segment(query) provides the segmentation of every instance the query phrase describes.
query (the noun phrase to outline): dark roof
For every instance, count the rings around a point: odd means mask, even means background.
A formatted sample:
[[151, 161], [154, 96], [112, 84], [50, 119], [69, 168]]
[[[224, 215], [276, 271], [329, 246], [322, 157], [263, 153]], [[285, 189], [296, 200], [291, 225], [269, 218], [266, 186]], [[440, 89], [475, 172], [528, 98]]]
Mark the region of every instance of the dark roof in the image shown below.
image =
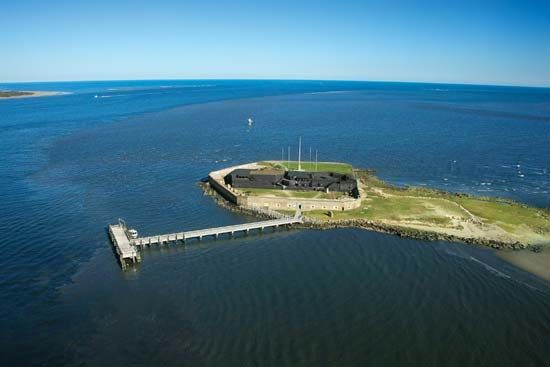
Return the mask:
[[283, 170], [271, 169], [263, 169], [261, 170], [252, 170], [250, 173], [254, 175], [283, 175], [284, 173], [284, 171]]
[[306, 178], [310, 178], [311, 176], [311, 172], [303, 171], [288, 171], [288, 175], [289, 177]]
[[232, 174], [246, 176], [250, 175], [251, 170], [249, 169], [236, 169], [229, 173]]

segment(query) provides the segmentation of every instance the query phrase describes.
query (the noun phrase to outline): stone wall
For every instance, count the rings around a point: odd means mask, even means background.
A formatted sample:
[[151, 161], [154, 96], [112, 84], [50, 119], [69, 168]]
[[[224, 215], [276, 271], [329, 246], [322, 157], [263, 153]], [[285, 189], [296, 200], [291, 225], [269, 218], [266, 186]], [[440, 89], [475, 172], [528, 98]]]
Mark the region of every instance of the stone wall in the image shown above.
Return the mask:
[[302, 211], [323, 210], [340, 211], [351, 210], [359, 208], [361, 204], [361, 198], [329, 199], [295, 198], [289, 197], [253, 196], [246, 196], [243, 200], [241, 205], [253, 208], [266, 208], [274, 210], [294, 210], [301, 209]]
[[231, 202], [235, 204], [238, 204], [238, 195], [233, 191], [228, 188], [225, 184], [221, 183], [217, 180], [211, 176], [209, 176], [209, 183], [213, 189], [215, 189], [222, 197]]

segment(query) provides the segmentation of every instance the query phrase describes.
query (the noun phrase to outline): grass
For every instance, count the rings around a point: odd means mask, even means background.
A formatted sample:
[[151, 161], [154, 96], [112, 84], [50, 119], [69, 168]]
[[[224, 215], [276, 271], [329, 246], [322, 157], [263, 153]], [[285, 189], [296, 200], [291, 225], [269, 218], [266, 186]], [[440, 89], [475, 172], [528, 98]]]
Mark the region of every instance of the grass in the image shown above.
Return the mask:
[[328, 193], [317, 191], [306, 191], [288, 190], [276, 189], [254, 188], [247, 188], [238, 190], [248, 195], [260, 196], [265, 195], [271, 195], [279, 197], [311, 198], [326, 199], [337, 199], [345, 195], [340, 192], [332, 192]]
[[400, 197], [373, 197], [366, 205], [365, 215], [371, 219], [383, 219], [389, 217], [400, 219], [417, 220], [421, 221], [426, 218], [430, 222], [438, 221], [433, 218], [447, 218], [450, 214], [459, 217], [465, 217], [465, 213], [458, 207], [450, 203], [435, 199]]
[[[459, 217], [467, 219], [467, 216], [458, 206], [439, 199], [416, 198], [402, 197], [384, 197], [374, 194], [367, 196], [360, 209], [348, 211], [333, 211], [333, 218], [338, 219], [346, 219], [361, 218], [373, 220], [410, 221], [430, 224], [449, 225], [451, 216]], [[320, 211], [312, 215], [318, 218], [328, 218], [327, 211]]]
[[[346, 174], [353, 174], [353, 168], [350, 164], [334, 162], [318, 162], [317, 165], [313, 162], [301, 162], [300, 166], [302, 170], [308, 171], [331, 172]], [[287, 170], [290, 168], [290, 170], [298, 170], [298, 161], [290, 161], [290, 165], [286, 162], [278, 161], [276, 162], [272, 161], [269, 162], [260, 162], [263, 164], [269, 165], [275, 168], [279, 168]]]
[[550, 233], [550, 216], [546, 211], [512, 202], [506, 201], [501, 201], [482, 199], [471, 197], [457, 197], [454, 200], [475, 215], [483, 219], [488, 223], [499, 224], [510, 231], [515, 227], [522, 226], [527, 226], [539, 232]]

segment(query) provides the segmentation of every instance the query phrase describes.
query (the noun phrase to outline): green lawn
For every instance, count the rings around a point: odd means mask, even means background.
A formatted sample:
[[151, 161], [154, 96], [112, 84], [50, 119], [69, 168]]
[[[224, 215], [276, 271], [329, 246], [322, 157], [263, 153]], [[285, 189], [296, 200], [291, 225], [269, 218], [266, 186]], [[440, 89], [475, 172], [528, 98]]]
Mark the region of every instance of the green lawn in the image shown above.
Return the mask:
[[[317, 165], [313, 162], [301, 162], [300, 166], [302, 170], [308, 171], [331, 172], [347, 174], [353, 174], [353, 168], [350, 164], [333, 162], [318, 162]], [[290, 165], [286, 162], [273, 162], [260, 162], [271, 166], [287, 170], [290, 166], [290, 170], [298, 170], [298, 161], [290, 161]]]
[[475, 215], [486, 220], [487, 222], [515, 226], [525, 225], [534, 229], [546, 232], [550, 232], [550, 214], [546, 211], [512, 202], [492, 200], [484, 200], [472, 197], [458, 197], [453, 200], [458, 203]]
[[[338, 219], [344, 219], [363, 218], [373, 220], [387, 220], [400, 221], [398, 220], [425, 222], [425, 223], [445, 225], [450, 223], [450, 215], [457, 217], [467, 218], [467, 214], [457, 206], [446, 201], [437, 198], [433, 199], [421, 197], [417, 198], [402, 197], [398, 196], [394, 197], [385, 197], [368, 194], [362, 205], [359, 209], [347, 211], [333, 211], [333, 218]], [[328, 219], [327, 210], [323, 211], [309, 212], [307, 215], [323, 219]]]
[[345, 195], [340, 192], [334, 192], [328, 193], [316, 191], [302, 191], [288, 190], [276, 189], [254, 188], [247, 188], [245, 189], [237, 189], [240, 191], [248, 195], [260, 196], [265, 195], [271, 195], [281, 197], [309, 198], [328, 199], [337, 199]]

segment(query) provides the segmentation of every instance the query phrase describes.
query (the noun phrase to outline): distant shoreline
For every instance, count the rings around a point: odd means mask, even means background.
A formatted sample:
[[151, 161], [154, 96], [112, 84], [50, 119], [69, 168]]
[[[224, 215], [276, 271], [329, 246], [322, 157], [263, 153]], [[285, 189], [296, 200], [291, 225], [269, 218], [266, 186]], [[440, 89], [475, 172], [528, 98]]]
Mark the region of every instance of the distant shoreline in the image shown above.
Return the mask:
[[0, 91], [0, 99], [16, 99], [25, 98], [42, 97], [58, 95], [67, 94], [66, 92], [50, 91]]

